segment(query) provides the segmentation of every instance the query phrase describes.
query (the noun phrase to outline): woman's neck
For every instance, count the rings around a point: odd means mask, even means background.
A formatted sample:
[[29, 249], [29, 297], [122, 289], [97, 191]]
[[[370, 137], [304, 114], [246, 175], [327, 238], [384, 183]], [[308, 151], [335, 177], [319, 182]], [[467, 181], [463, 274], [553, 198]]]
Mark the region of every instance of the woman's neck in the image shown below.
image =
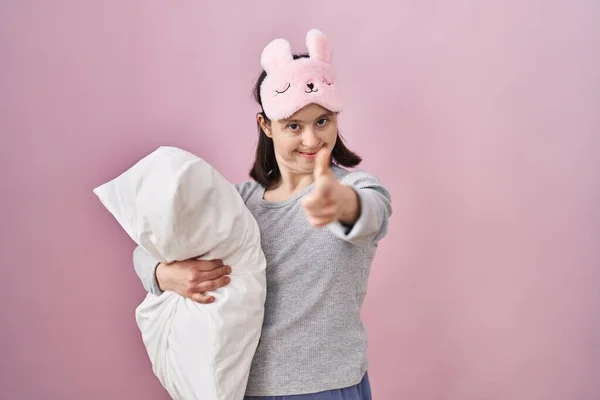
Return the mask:
[[279, 180], [268, 187], [265, 192], [265, 199], [273, 201], [283, 201], [301, 191], [314, 182], [313, 174], [300, 174], [285, 172], [282, 171]]

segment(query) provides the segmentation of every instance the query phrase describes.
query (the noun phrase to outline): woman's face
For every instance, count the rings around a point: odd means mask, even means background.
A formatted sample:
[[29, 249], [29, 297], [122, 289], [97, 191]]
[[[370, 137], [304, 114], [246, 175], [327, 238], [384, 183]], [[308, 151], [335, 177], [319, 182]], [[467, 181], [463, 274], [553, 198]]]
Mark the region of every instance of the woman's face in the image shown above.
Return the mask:
[[284, 120], [272, 121], [268, 124], [260, 114], [258, 120], [265, 134], [273, 140], [276, 158], [280, 171], [298, 174], [312, 174], [314, 167], [315, 154], [324, 147], [331, 153], [336, 141], [338, 132], [337, 115], [316, 104], [310, 104], [301, 109], [289, 118]]

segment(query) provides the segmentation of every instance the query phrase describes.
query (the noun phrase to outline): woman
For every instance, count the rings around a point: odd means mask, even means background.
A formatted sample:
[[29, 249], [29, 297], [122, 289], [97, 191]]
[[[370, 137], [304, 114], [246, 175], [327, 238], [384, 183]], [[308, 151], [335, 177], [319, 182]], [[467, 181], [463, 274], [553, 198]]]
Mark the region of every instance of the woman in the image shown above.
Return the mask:
[[[248, 400], [291, 396], [297, 400], [342, 399], [371, 400], [366, 354], [367, 339], [360, 315], [371, 264], [378, 243], [386, 234], [391, 208], [390, 194], [374, 176], [362, 171], [350, 171], [345, 168], [357, 166], [362, 159], [345, 147], [338, 132], [337, 119], [341, 104], [334, 72], [331, 66], [331, 49], [326, 37], [320, 31], [312, 30], [307, 35], [308, 55], [292, 55], [289, 44], [281, 39], [274, 40], [264, 49], [261, 60], [263, 71], [255, 85], [254, 96], [262, 110], [257, 116], [259, 138], [254, 165], [250, 173], [251, 180], [235, 186], [259, 225], [263, 250], [267, 261], [267, 294], [261, 339], [254, 357], [246, 392]], [[135, 269], [147, 290], [158, 295], [167, 289], [202, 303], [210, 303], [215, 299], [203, 293], [227, 285], [231, 269], [218, 261], [189, 260], [167, 264], [158, 263], [139, 247], [134, 252]]]

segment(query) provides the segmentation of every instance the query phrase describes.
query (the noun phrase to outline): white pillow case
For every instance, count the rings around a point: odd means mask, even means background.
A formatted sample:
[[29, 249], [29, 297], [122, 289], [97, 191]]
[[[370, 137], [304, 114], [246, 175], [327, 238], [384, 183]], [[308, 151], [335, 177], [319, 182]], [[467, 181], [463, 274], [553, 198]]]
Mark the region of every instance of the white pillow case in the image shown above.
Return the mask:
[[265, 258], [260, 245], [260, 234], [256, 222], [233, 185], [202, 159], [186, 151], [173, 147], [163, 146], [145, 157], [118, 177], [94, 189], [95, 193], [131, 238], [157, 260], [168, 262], [193, 258], [220, 259], [232, 268], [230, 285], [209, 293], [215, 297], [215, 302], [208, 305], [200, 304], [169, 291], [158, 296], [149, 293], [135, 311], [135, 317], [155, 374], [174, 400], [242, 400], [246, 388], [251, 362], [259, 340], [263, 319], [266, 293]]

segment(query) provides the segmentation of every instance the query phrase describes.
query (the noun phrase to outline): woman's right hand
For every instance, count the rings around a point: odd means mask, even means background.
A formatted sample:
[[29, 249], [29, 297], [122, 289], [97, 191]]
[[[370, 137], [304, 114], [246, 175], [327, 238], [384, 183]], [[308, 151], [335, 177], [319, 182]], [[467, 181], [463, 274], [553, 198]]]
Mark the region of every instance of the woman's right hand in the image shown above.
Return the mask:
[[225, 266], [221, 260], [204, 260], [192, 259], [184, 261], [178, 261], [170, 263], [160, 263], [156, 269], [156, 278], [160, 289], [164, 291], [169, 290], [175, 292], [184, 297], [189, 298], [199, 303], [207, 304], [214, 302], [215, 298], [204, 293], [208, 291], [213, 291], [228, 284], [231, 278], [228, 276], [231, 272], [230, 266]]

